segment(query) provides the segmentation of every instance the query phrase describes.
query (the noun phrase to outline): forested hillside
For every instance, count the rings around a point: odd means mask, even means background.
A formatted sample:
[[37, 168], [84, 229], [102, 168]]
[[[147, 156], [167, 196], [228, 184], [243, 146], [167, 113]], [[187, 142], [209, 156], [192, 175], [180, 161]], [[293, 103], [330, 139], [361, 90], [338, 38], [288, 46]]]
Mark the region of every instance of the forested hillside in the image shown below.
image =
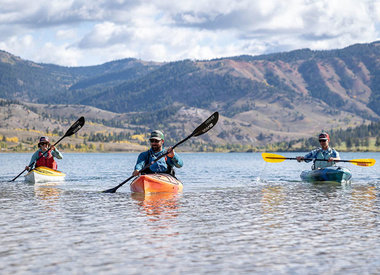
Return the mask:
[[[354, 128], [350, 127], [346, 129], [330, 129], [328, 132], [330, 136], [331, 140], [331, 144], [334, 148], [345, 151], [380, 151], [380, 121], [376, 122], [372, 122], [366, 125], [361, 125]], [[296, 139], [289, 142], [280, 142], [269, 146], [276, 150], [283, 151], [308, 151], [314, 148], [320, 147], [320, 145], [317, 136], [314, 137], [298, 139]]]
[[[7, 52], [0, 51], [0, 98], [20, 100], [29, 102], [44, 103], [65, 103], [77, 101], [78, 94], [71, 94], [70, 90], [83, 89], [92, 87], [91, 95], [96, 94], [97, 90], [106, 88], [144, 75], [152, 69], [158, 66], [151, 62], [145, 62], [134, 59], [127, 59], [109, 62], [101, 65], [85, 67], [64, 67], [51, 64], [41, 64], [23, 60]], [[82, 98], [86, 96], [86, 91], [79, 96]]]
[[[82, 112], [85, 107], [98, 108], [93, 120], [112, 127], [131, 130], [141, 128], [149, 130], [157, 128], [166, 129], [171, 138], [177, 139], [191, 131], [194, 125], [211, 112], [217, 111], [221, 114], [222, 122], [208, 142], [213, 145], [234, 147], [257, 148], [282, 142], [289, 145], [296, 137], [306, 140], [323, 129], [343, 130], [377, 122], [380, 118], [380, 41], [367, 44], [357, 44], [346, 48], [327, 51], [313, 51], [308, 49], [258, 56], [243, 56], [229, 57], [212, 60], [186, 60], [164, 63], [156, 63], [133, 59], [118, 60], [95, 66], [85, 67], [63, 67], [50, 64], [41, 64], [23, 60], [9, 53], [0, 51], [0, 98], [7, 100], [16, 100], [21, 104], [44, 104], [44, 112], [52, 116], [74, 116]], [[0, 128], [15, 128], [22, 124], [25, 128], [29, 123], [19, 123], [6, 114]], [[10, 108], [20, 108], [15, 104], [10, 104], [4, 112], [8, 112]], [[36, 115], [41, 116], [42, 110]]]
[[[75, 105], [47, 105], [24, 103], [11, 100], [0, 100], [0, 150], [4, 152], [13, 151], [28, 151], [37, 149], [37, 141], [40, 136], [50, 136], [52, 141], [56, 141], [79, 116], [86, 116], [86, 124], [78, 135], [66, 139], [58, 147], [66, 151], [138, 151], [147, 148], [149, 132], [153, 129], [164, 129], [166, 144], [171, 145], [185, 137], [191, 132], [187, 129], [192, 129], [211, 113], [195, 109], [179, 109], [175, 107], [157, 113], [157, 116], [148, 116], [141, 120], [137, 113], [121, 114], [104, 111], [92, 107]], [[240, 132], [238, 122], [221, 115], [218, 125], [209, 133], [198, 138], [189, 140], [185, 145], [181, 146], [180, 150], [189, 151], [212, 151], [216, 152], [235, 151], [239, 152], [256, 151], [307, 151], [319, 146], [316, 135], [306, 138], [299, 138], [295, 135], [287, 141], [259, 143], [255, 142], [248, 143], [236, 142], [230, 142], [231, 132], [238, 136]], [[342, 151], [350, 150], [373, 151], [380, 151], [380, 122], [373, 122], [367, 125], [362, 125], [344, 130], [342, 129], [328, 130], [331, 136], [333, 146]], [[261, 134], [256, 138], [261, 141], [275, 136]], [[168, 117], [179, 116], [175, 122], [171, 121]]]

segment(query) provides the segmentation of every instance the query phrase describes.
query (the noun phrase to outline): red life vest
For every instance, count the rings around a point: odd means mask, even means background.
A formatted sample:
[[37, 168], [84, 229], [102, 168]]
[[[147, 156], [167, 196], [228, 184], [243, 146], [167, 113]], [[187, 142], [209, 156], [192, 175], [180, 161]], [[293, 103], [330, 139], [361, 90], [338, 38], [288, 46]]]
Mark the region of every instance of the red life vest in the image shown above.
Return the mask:
[[53, 156], [52, 155], [50, 149], [46, 155], [42, 157], [43, 154], [40, 150], [39, 155], [40, 158], [37, 161], [35, 167], [44, 166], [52, 169], [57, 170], [57, 164]]

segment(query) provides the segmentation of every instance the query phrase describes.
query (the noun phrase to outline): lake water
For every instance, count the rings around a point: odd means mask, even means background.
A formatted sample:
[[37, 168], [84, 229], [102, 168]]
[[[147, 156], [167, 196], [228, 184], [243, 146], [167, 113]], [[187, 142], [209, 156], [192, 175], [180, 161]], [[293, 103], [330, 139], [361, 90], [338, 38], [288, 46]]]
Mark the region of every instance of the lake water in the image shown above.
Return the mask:
[[[352, 184], [313, 184], [301, 182], [299, 176], [300, 172], [310, 168], [310, 164], [287, 160], [281, 163], [266, 163], [259, 153], [181, 153], [185, 166], [177, 171], [177, 176], [184, 184], [184, 193], [176, 195], [165, 194], [146, 196], [131, 195], [128, 182], [113, 195], [99, 192], [117, 185], [130, 176], [138, 154], [64, 154], [64, 160], [58, 160], [58, 169], [67, 173], [66, 182], [58, 184], [32, 185], [23, 183], [23, 175], [14, 182], [6, 182], [21, 172], [29, 161], [31, 154], [0, 154], [0, 269], [2, 274], [380, 274], [380, 153], [341, 153], [342, 159], [374, 158], [378, 161], [373, 167], [361, 167], [349, 163], [341, 164], [353, 172]], [[295, 157], [295, 153], [279, 153], [288, 157]]]

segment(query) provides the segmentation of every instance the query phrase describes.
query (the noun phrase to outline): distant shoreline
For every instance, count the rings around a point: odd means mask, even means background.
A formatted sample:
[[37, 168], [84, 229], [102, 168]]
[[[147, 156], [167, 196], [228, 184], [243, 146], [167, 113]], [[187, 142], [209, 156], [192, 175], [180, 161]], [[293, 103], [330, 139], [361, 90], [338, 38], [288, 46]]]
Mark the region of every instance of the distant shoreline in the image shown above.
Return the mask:
[[[261, 153], [265, 152], [284, 153], [303, 153], [311, 151], [309, 150], [293, 150], [287, 151], [277, 150], [279, 151], [273, 150], [267, 150], [245, 151], [186, 151], [176, 150], [176, 152], [181, 153]], [[63, 153], [102, 153], [106, 154], [111, 153], [124, 153], [122, 154], [129, 153], [134, 154], [143, 152], [145, 150], [139, 151], [120, 150], [96, 151], [71, 151], [59, 150]], [[340, 153], [376, 153], [380, 152], [380, 148], [379, 150], [343, 150], [335, 149]], [[8, 150], [10, 151], [0, 151], [0, 154], [5, 154], [14, 153], [16, 154], [33, 153], [36, 151], [14, 151]]]

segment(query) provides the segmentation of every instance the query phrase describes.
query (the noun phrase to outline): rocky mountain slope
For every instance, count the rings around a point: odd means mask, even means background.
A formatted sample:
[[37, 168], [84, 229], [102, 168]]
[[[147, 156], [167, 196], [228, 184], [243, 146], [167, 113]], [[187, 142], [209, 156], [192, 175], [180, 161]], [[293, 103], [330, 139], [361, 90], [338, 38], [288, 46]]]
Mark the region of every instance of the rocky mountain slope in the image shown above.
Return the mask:
[[[191, 133], [194, 126], [213, 111], [220, 111], [221, 120], [218, 126], [208, 138], [210, 143], [225, 144], [251, 144], [260, 145], [314, 135], [322, 129], [345, 128], [379, 120], [380, 114], [380, 41], [367, 44], [357, 44], [343, 49], [327, 51], [312, 51], [307, 49], [261, 56], [239, 56], [206, 61], [194, 61], [188, 60], [166, 63], [155, 63], [132, 59], [119, 60], [96, 66], [71, 68], [47, 64], [39, 64], [23, 60], [5, 52], [0, 52], [0, 97], [9, 100], [17, 100], [26, 104], [32, 103], [40, 104], [38, 113], [49, 113], [53, 116], [68, 117], [78, 115], [92, 114], [93, 119], [120, 129], [134, 129], [144, 127], [148, 129], [164, 128], [173, 139]], [[0, 127], [16, 127], [15, 123], [4, 117]]]

